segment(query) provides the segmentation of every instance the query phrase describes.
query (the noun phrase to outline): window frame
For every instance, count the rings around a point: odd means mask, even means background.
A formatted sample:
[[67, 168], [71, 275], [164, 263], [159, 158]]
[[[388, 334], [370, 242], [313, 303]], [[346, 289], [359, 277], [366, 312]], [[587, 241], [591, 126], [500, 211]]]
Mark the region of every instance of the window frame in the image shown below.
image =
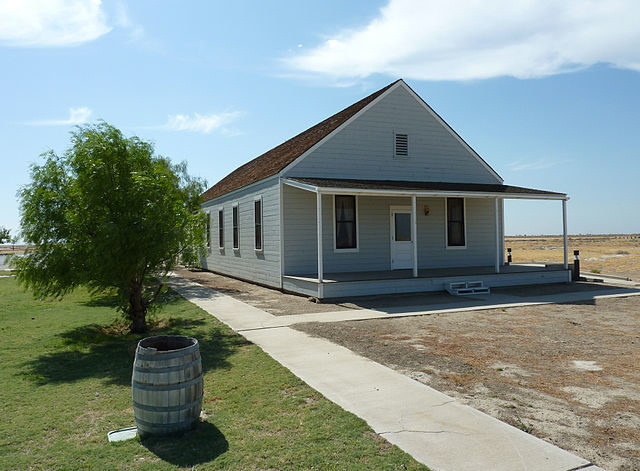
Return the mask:
[[225, 244], [224, 237], [224, 208], [219, 208], [218, 211], [218, 246], [219, 250], [224, 250], [225, 247], [224, 242]]
[[[444, 225], [445, 229], [445, 248], [448, 250], [462, 250], [467, 248], [468, 241], [467, 236], [467, 198], [463, 197], [445, 197]], [[449, 245], [448, 235], [449, 223], [449, 219], [448, 208], [450, 199], [458, 199], [462, 200], [462, 205], [463, 219], [462, 217], [464, 244], [462, 245]]]
[[[354, 253], [359, 252], [360, 245], [359, 238], [360, 233], [359, 226], [359, 196], [356, 194], [334, 194], [332, 200], [332, 205], [333, 241], [333, 249], [335, 253]], [[355, 236], [356, 247], [352, 248], [337, 248], [337, 228], [336, 205], [336, 198], [341, 196], [349, 196], [354, 198], [355, 212], [354, 210], [356, 238]]]
[[235, 201], [232, 206], [232, 246], [234, 251], [240, 251], [240, 224], [239, 203]]
[[[262, 195], [259, 195], [254, 198], [253, 202], [254, 224], [254, 250], [257, 252], [264, 252], [264, 222], [263, 217], [264, 213], [263, 204], [263, 199]], [[260, 247], [257, 247], [257, 239], [256, 235], [258, 234], [257, 230], [256, 211], [256, 205], [259, 201], [260, 209], [259, 221], [260, 227]]]
[[207, 218], [206, 223], [206, 245], [208, 252], [211, 252], [211, 225], [212, 227], [211, 220], [211, 212], [206, 211], [208, 212], [205, 212]]
[[[406, 160], [410, 158], [409, 137], [409, 133], [405, 131], [401, 130], [395, 130], [393, 133], [393, 158], [400, 160]], [[397, 140], [398, 136], [406, 136], [407, 151], [406, 155], [397, 153]]]

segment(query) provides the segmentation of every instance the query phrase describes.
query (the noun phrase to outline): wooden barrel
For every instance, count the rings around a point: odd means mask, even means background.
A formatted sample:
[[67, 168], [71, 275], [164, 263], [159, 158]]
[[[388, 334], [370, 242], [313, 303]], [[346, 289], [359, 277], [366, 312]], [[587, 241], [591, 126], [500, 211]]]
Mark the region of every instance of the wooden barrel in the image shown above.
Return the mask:
[[203, 393], [203, 375], [198, 341], [194, 338], [179, 336], [157, 336], [143, 339], [138, 344], [135, 356], [132, 377], [132, 393], [135, 421], [140, 435], [162, 435], [182, 432], [193, 428], [197, 423], [200, 415]]

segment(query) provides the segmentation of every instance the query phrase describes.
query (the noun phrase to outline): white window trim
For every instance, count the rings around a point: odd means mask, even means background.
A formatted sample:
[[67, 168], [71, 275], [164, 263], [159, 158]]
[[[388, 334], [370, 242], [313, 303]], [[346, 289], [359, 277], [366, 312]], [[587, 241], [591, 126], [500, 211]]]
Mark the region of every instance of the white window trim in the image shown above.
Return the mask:
[[[232, 235], [231, 239], [232, 245], [234, 251], [240, 251], [240, 221], [239, 202], [235, 202], [232, 204], [231, 225], [231, 229]], [[233, 245], [234, 243], [233, 237], [234, 225], [233, 219], [234, 209], [237, 208], [237, 223], [238, 235], [237, 240], [238, 244], [237, 247]]]
[[445, 246], [446, 250], [462, 250], [467, 249], [468, 240], [467, 235], [467, 198], [462, 197], [463, 201], [463, 213], [464, 235], [465, 245], [461, 246], [448, 246], [448, 201], [449, 197], [445, 197], [444, 225], [445, 231]]
[[213, 227], [211, 218], [212, 214], [210, 211], [204, 211], [207, 216], [207, 223], [206, 228], [207, 232], [206, 237], [206, 241], [207, 249], [208, 253], [211, 253], [212, 249], [212, 229]]
[[[332, 227], [333, 249], [334, 253], [355, 253], [359, 252], [360, 245], [359, 238], [360, 234], [359, 223], [360, 218], [359, 215], [359, 196], [347, 193], [337, 195], [333, 195], [332, 202]], [[356, 231], [356, 248], [337, 248], [336, 233], [336, 216], [335, 197], [338, 196], [355, 196], [355, 209]]]
[[[254, 239], [254, 251], [260, 253], [264, 252], [264, 247], [265, 243], [264, 238], [264, 212], [263, 199], [262, 195], [257, 195], [259, 196], [254, 197], [253, 211], [254, 221], [254, 235], [253, 233]], [[260, 233], [262, 248], [256, 248], [255, 245], [256, 240], [255, 239], [255, 202], [260, 200], [260, 221], [261, 225], [260, 227], [261, 235]]]
[[[224, 246], [225, 241], [224, 226], [225, 226], [224, 221], [224, 207], [220, 207], [222, 208], [218, 208], [217, 214], [218, 214], [217, 234], [218, 244], [218, 248], [221, 252], [225, 250], [225, 244]], [[220, 221], [221, 219], [223, 223], [222, 228], [223, 233], [222, 234], [222, 239], [223, 245], [220, 245]], [[222, 217], [219, 216], [222, 215]]]
[[[393, 134], [393, 138], [392, 149], [393, 158], [399, 160], [406, 160], [410, 159], [411, 153], [409, 145], [409, 133], [403, 130], [394, 130]], [[396, 137], [399, 133], [407, 136], [407, 156], [396, 154]]]

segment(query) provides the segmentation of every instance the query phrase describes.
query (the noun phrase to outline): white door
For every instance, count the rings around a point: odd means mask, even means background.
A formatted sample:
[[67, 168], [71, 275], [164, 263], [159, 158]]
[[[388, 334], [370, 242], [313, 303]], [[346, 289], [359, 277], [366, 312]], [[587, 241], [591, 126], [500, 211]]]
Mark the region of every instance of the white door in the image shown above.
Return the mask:
[[408, 269], [413, 268], [413, 243], [411, 237], [411, 210], [408, 208], [392, 208], [391, 211], [391, 269]]

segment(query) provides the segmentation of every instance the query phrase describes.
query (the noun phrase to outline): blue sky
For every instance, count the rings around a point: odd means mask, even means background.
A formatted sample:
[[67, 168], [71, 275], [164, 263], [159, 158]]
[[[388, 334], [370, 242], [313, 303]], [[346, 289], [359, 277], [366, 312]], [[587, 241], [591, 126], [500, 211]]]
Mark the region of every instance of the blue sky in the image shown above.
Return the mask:
[[[494, 1], [488, 9], [485, 2], [390, 0], [381, 1], [167, 2], [100, 2], [72, 0], [0, 0], [0, 226], [19, 229], [19, 212], [15, 192], [29, 180], [29, 167], [45, 151], [65, 152], [73, 125], [103, 119], [126, 132], [154, 142], [158, 153], [188, 163], [190, 172], [215, 183], [236, 167], [396, 79], [403, 78], [510, 184], [566, 192], [569, 196], [569, 233], [640, 233], [640, 47], [640, 2], [619, 0], [603, 2], [568, 1], [558, 2]], [[506, 234], [560, 233], [562, 228], [560, 202], [506, 202]]]

